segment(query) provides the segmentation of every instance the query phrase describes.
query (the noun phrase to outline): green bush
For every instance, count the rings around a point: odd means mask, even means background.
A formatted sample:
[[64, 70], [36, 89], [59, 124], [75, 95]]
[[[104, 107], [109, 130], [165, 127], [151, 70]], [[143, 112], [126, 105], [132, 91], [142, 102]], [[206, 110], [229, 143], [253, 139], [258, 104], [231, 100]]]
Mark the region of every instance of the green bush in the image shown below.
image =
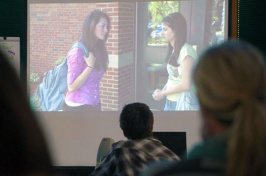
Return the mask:
[[63, 63], [66, 58], [65, 57], [61, 57], [56, 61], [55, 62], [56, 66], [61, 65], [59, 64]]
[[30, 106], [33, 111], [41, 111], [42, 110], [41, 106], [41, 102], [37, 94], [37, 92], [36, 92], [30, 96]]
[[40, 78], [40, 77], [37, 73], [33, 73], [33, 71], [30, 75], [30, 82], [33, 83], [39, 82]]

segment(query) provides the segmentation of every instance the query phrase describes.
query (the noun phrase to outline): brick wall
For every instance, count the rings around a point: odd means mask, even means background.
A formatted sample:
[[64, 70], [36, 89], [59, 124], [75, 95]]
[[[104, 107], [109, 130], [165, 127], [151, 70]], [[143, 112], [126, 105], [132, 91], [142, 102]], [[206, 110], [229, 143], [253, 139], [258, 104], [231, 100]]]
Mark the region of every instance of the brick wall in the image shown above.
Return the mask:
[[116, 68], [109, 68], [107, 72], [101, 81], [100, 89], [101, 91], [100, 95], [101, 97], [102, 108], [104, 111], [117, 110], [118, 108], [118, 69]]
[[134, 30], [135, 30], [134, 26], [135, 20], [134, 18], [135, 14], [135, 5], [134, 3], [130, 3], [123, 2], [119, 3], [119, 54], [121, 54], [131, 52], [134, 50], [134, 43], [135, 45], [134, 38], [134, 34], [135, 34]]
[[134, 64], [133, 64], [126, 66], [119, 69], [119, 109], [123, 108], [123, 106], [134, 101], [135, 89], [135, 79], [134, 74], [135, 76]]
[[[134, 68], [135, 70], [134, 64], [129, 62], [122, 65], [121, 63], [128, 62], [122, 60], [128, 58], [122, 57], [125, 53], [129, 53], [134, 52], [134, 25], [135, 3], [127, 3], [119, 2], [121, 3], [111, 4], [114, 8], [112, 12], [108, 13], [110, 15], [112, 23], [111, 29], [112, 33], [107, 42], [108, 50], [112, 51], [112, 55], [118, 55], [118, 69], [113, 68], [109, 68], [107, 73], [104, 77], [101, 82], [101, 92], [102, 106], [104, 111], [114, 111], [122, 108], [125, 104], [130, 103], [134, 101], [134, 90], [135, 82], [134, 84], [135, 75]], [[109, 8], [110, 4], [109, 6], [104, 8]], [[112, 43], [112, 46], [109, 44]]]
[[65, 58], [68, 51], [75, 42], [79, 40], [80, 35], [83, 22], [86, 17], [91, 10], [95, 9], [95, 5], [89, 4], [85, 5], [71, 4], [59, 5], [61, 4], [36, 4], [30, 6], [30, 27], [30, 72], [37, 73], [41, 75], [51, 69], [55, 66], [55, 62], [60, 58]]
[[[119, 7], [119, 54], [120, 56], [126, 53], [134, 53], [134, 47], [135, 43], [134, 39], [135, 29], [135, 5], [136, 4], [132, 3], [121, 2]], [[126, 66], [120, 66], [119, 71], [119, 108], [121, 108], [126, 104], [130, 103], [134, 101], [135, 89], [135, 66], [133, 63], [129, 64], [123, 64]], [[127, 59], [126, 57], [122, 57], [119, 59], [120, 63], [123, 62], [122, 59]]]
[[[68, 51], [75, 42], [79, 40], [82, 26], [84, 20], [90, 11], [97, 9], [107, 12], [111, 20], [111, 26], [108, 40], [106, 44], [110, 60], [110, 66], [100, 83], [102, 107], [105, 111], [110, 110], [112, 111], [120, 109], [125, 104], [134, 101], [134, 63], [126, 61], [127, 58], [121, 56], [124, 54], [134, 52], [134, 20], [135, 7], [134, 3], [123, 3], [104, 3], [62, 4], [35, 4], [30, 6], [30, 73], [38, 73], [41, 77], [42, 81], [43, 73], [50, 70], [55, 66], [55, 62], [61, 58], [65, 58]], [[30, 91], [33, 92], [39, 83], [35, 84], [30, 84]], [[119, 64], [123, 61], [123, 65]]]

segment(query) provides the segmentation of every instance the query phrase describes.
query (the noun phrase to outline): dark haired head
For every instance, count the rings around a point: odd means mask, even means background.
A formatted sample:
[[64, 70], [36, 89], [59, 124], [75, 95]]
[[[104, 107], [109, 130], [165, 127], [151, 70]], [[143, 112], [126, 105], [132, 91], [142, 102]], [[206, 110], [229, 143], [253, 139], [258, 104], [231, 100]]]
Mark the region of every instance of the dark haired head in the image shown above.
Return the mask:
[[121, 114], [120, 115], [120, 126], [123, 131], [125, 136], [129, 139], [143, 139], [152, 136], [153, 120], [154, 122], [153, 114], [147, 105], [142, 103], [133, 103], [125, 106], [124, 107]]
[[[86, 18], [83, 24], [82, 31], [82, 33], [80, 41], [86, 46], [89, 51], [93, 53], [96, 59], [94, 67], [99, 70], [100, 70], [102, 66], [106, 72], [108, 65], [108, 54], [105, 45], [105, 41], [106, 43], [109, 34], [110, 28], [110, 19], [108, 15], [106, 13], [99, 10], [95, 10], [91, 12], [90, 12]], [[105, 18], [107, 21], [107, 27], [108, 31], [104, 40], [98, 40], [96, 36], [95, 35], [95, 28], [96, 26], [99, 22], [101, 18]]]
[[[174, 31], [175, 35], [175, 43], [173, 47], [169, 42], [168, 47], [168, 53], [166, 58], [165, 61], [170, 64], [174, 66], [178, 66], [177, 64], [177, 60], [179, 56], [180, 51], [183, 45], [185, 44], [187, 35], [187, 23], [184, 17], [181, 13], [175, 12], [163, 18], [162, 23], [164, 23], [168, 26]], [[172, 51], [174, 50], [174, 52], [172, 55]]]

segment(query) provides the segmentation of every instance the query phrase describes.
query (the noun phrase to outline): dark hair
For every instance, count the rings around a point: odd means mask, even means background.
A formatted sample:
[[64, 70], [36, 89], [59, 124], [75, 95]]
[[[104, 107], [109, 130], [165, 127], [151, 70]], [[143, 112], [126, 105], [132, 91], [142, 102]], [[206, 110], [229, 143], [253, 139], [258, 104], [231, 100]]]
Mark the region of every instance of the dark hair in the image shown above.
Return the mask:
[[45, 140], [32, 111], [26, 97], [26, 91], [23, 91], [18, 77], [13, 69], [9, 64], [3, 54], [0, 51], [0, 80], [1, 84], [0, 89], [0, 111], [1, 115], [0, 122], [0, 175], [22, 175], [32, 173], [41, 173], [50, 174], [52, 171], [52, 166]]
[[[96, 59], [94, 67], [99, 71], [102, 67], [106, 72], [108, 65], [109, 60], [108, 57], [108, 53], [106, 48], [105, 43], [107, 40], [109, 34], [110, 28], [110, 20], [109, 16], [105, 13], [99, 10], [95, 10], [91, 12], [90, 12], [86, 18], [83, 24], [82, 33], [80, 41], [81, 42], [86, 46], [90, 53], [91, 52], [92, 52]], [[107, 27], [108, 31], [104, 40], [97, 40], [96, 36], [95, 35], [95, 28], [101, 18], [105, 18], [107, 21]]]
[[120, 126], [123, 131], [125, 136], [129, 139], [143, 139], [152, 136], [152, 130], [154, 118], [153, 119], [153, 114], [147, 105], [143, 103], [134, 103], [124, 106], [124, 107], [121, 114], [120, 115]]
[[[175, 35], [175, 43], [173, 48], [169, 42], [168, 45], [168, 53], [166, 57], [165, 61], [171, 65], [176, 66], [180, 66], [177, 64], [177, 60], [179, 57], [180, 51], [184, 44], [185, 44], [187, 36], [187, 23], [184, 17], [181, 13], [175, 12], [163, 18], [162, 23], [166, 23], [167, 27], [168, 26], [174, 31]], [[172, 52], [174, 48], [174, 53], [172, 53]]]

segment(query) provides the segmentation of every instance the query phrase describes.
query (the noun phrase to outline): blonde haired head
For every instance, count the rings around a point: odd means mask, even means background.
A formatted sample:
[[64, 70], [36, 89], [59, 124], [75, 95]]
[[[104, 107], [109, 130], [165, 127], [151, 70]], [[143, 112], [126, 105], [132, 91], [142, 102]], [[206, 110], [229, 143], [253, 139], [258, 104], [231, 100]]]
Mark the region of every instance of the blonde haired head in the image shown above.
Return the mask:
[[222, 124], [229, 124], [228, 130], [229, 138], [227, 152], [226, 175], [265, 175], [266, 141], [266, 71], [264, 59], [261, 53], [253, 46], [245, 42], [230, 41], [208, 49], [201, 57], [194, 72], [194, 79], [200, 104], [202, 108], [214, 114], [215, 119]]

